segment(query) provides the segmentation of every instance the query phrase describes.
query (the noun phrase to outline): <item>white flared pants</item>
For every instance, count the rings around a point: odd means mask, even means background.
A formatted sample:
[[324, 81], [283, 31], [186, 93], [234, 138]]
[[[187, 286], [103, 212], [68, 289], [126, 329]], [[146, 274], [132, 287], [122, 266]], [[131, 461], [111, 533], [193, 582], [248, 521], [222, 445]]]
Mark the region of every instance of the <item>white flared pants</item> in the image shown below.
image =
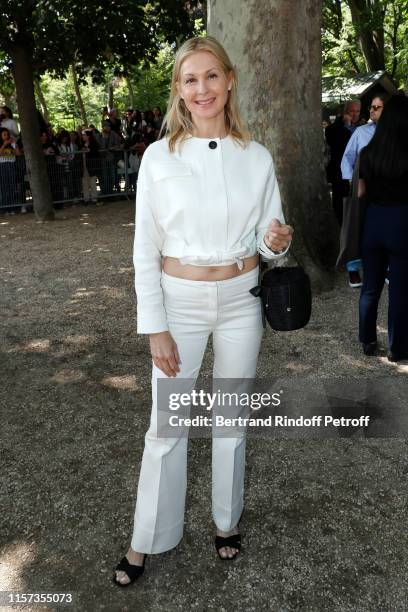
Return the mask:
[[[254, 378], [263, 330], [260, 299], [250, 295], [249, 290], [258, 282], [258, 267], [251, 271], [230, 279], [219, 281], [194, 281], [176, 278], [162, 272], [162, 286], [169, 330], [178, 347], [181, 361], [178, 377], [196, 380], [210, 334], [213, 334], [214, 363], [213, 378]], [[157, 382], [159, 378], [167, 378], [165, 374], [153, 364], [152, 377], [152, 411], [150, 425], [145, 437], [145, 444], [138, 487], [133, 534], [131, 545], [134, 550], [145, 553], [160, 553], [171, 549], [179, 543], [183, 534], [185, 500], [187, 480], [187, 437], [167, 438], [157, 436]], [[238, 437], [214, 437], [212, 447], [212, 509], [214, 522], [219, 530], [229, 531], [237, 524], [243, 509], [245, 458], [245, 435]]]

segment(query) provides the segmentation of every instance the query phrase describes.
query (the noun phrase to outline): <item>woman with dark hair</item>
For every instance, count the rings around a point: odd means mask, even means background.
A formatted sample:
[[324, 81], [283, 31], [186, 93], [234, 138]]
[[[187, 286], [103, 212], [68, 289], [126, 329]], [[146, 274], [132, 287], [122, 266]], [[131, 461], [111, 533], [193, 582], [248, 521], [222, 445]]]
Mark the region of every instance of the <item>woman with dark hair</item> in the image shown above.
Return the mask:
[[134, 113], [134, 121], [133, 119], [134, 131], [135, 131], [139, 133], [143, 133], [143, 129], [146, 125], [146, 122], [142, 116], [142, 115], [141, 111], [137, 110]]
[[359, 336], [365, 355], [375, 355], [377, 348], [376, 321], [379, 301], [387, 271], [389, 266], [389, 299], [388, 318], [389, 360], [393, 362], [408, 358], [408, 99], [404, 96], [393, 96], [385, 107], [372, 140], [361, 152], [359, 196], [365, 195], [367, 207], [362, 236], [362, 254], [364, 273], [364, 280], [360, 300]]

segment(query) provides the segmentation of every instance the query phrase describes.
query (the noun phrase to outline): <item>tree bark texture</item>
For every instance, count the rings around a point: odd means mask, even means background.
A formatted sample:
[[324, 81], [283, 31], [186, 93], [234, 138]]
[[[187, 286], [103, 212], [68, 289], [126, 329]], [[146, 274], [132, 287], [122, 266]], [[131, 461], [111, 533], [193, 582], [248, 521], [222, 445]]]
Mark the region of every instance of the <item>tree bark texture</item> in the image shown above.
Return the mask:
[[134, 109], [134, 93], [130, 77], [126, 77], [126, 84], [128, 89], [129, 99], [130, 108]]
[[80, 112], [82, 123], [86, 126], [88, 126], [88, 122], [85, 107], [82, 98], [76, 72], [75, 65], [71, 63], [70, 70], [73, 82], [74, 89], [76, 97]]
[[113, 86], [110, 82], [108, 85], [108, 104], [107, 102], [108, 110], [111, 111], [114, 107], [114, 101], [113, 90]]
[[48, 124], [50, 122], [48, 110], [45, 98], [42, 91], [40, 79], [35, 79], [34, 83], [35, 89], [39, 103], [40, 103], [42, 113], [45, 120]]
[[384, 22], [385, 10], [382, 2], [375, 0], [349, 0], [349, 4], [353, 22], [368, 71], [376, 71], [385, 69], [384, 41]]
[[241, 111], [248, 124], [253, 138], [268, 148], [274, 159], [286, 220], [295, 227], [295, 237], [291, 251], [299, 262], [304, 264], [316, 289], [330, 286], [330, 278], [324, 267], [333, 265], [338, 248], [338, 231], [331, 206], [324, 166], [324, 146], [321, 110], [321, 49], [320, 45], [322, 8], [320, 0], [302, 0], [293, 11], [293, 3], [285, 0], [210, 0], [208, 29], [225, 47], [238, 73], [238, 88]]
[[39, 220], [54, 220], [54, 212], [45, 159], [40, 142], [40, 134], [37, 116], [34, 89], [34, 79], [33, 68], [30, 54], [26, 47], [14, 45], [11, 52], [13, 67], [13, 72], [17, 96], [17, 101], [24, 151], [35, 214]]

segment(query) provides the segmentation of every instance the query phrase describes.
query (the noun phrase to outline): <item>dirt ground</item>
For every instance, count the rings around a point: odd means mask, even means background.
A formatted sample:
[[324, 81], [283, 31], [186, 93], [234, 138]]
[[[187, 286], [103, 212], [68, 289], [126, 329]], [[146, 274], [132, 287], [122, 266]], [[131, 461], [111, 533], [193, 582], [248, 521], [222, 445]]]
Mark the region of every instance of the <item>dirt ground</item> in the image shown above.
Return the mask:
[[[184, 539], [176, 549], [147, 559], [145, 576], [128, 589], [120, 589], [110, 582], [112, 569], [129, 545], [143, 440], [150, 412], [150, 365], [146, 338], [136, 336], [132, 259], [134, 203], [109, 202], [100, 207], [80, 206], [61, 210], [55, 223], [37, 224], [32, 214], [0, 217], [1, 327], [1, 410], [0, 591], [55, 593], [73, 593], [74, 603], [66, 608], [81, 611], [269, 610], [273, 612], [400, 612], [408, 610], [407, 442], [394, 427], [391, 438], [353, 436], [291, 439], [250, 436], [247, 443], [246, 506], [242, 521], [243, 549], [241, 557], [232, 563], [218, 561], [212, 541], [210, 440], [190, 439], [189, 456], [189, 481]], [[408, 380], [408, 363], [392, 364], [386, 360], [386, 294], [381, 307], [379, 325], [383, 354], [372, 359], [362, 356], [357, 340], [358, 292], [347, 287], [345, 273], [338, 273], [334, 289], [314, 298], [313, 317], [305, 330], [281, 334], [268, 330], [263, 340], [258, 375], [317, 388], [324, 380], [347, 379], [344, 387], [367, 384], [380, 389], [402, 389]], [[211, 373], [211, 346], [203, 364], [204, 377]], [[40, 607], [17, 605], [0, 609], [36, 609]], [[41, 609], [60, 609], [54, 604]]]

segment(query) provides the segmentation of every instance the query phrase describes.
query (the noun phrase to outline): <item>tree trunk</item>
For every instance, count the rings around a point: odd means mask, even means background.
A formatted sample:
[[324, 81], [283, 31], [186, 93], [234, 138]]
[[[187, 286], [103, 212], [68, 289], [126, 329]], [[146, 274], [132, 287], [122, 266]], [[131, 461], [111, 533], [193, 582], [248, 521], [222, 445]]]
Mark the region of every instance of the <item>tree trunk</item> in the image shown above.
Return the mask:
[[86, 126], [88, 126], [88, 122], [86, 113], [81, 94], [74, 63], [70, 65], [70, 70], [73, 82], [75, 94], [76, 96], [80, 112], [82, 123]]
[[384, 40], [384, 16], [385, 10], [382, 5], [378, 0], [374, 0], [367, 3], [367, 0], [349, 0], [349, 4], [351, 12], [353, 25], [356, 31], [359, 42], [365, 61], [367, 70], [371, 72], [385, 69]]
[[134, 109], [134, 93], [130, 77], [126, 77], [126, 82], [128, 89], [129, 96], [129, 100], [130, 108]]
[[113, 91], [113, 87], [112, 83], [109, 83], [108, 86], [108, 102], [107, 107], [108, 105], [108, 110], [111, 111], [114, 107]]
[[38, 219], [43, 221], [54, 219], [54, 212], [46, 165], [40, 142], [40, 133], [36, 109], [34, 90], [34, 80], [33, 69], [30, 52], [25, 46], [13, 46], [11, 53], [13, 65], [13, 74], [16, 88], [18, 109], [22, 135], [24, 151], [35, 213]]
[[269, 149], [274, 159], [286, 219], [295, 229], [292, 251], [298, 261], [305, 266], [316, 289], [329, 287], [331, 278], [325, 267], [333, 265], [338, 247], [338, 231], [331, 206], [324, 168], [321, 105], [321, 50], [320, 43], [322, 10], [320, 0], [301, 0], [294, 12], [292, 3], [284, 0], [210, 0], [208, 7], [208, 29], [225, 47], [238, 71], [240, 108], [254, 138]]
[[35, 91], [37, 95], [41, 108], [42, 112], [44, 118], [47, 123], [50, 123], [48, 110], [45, 98], [42, 91], [40, 79], [35, 79], [34, 81]]

